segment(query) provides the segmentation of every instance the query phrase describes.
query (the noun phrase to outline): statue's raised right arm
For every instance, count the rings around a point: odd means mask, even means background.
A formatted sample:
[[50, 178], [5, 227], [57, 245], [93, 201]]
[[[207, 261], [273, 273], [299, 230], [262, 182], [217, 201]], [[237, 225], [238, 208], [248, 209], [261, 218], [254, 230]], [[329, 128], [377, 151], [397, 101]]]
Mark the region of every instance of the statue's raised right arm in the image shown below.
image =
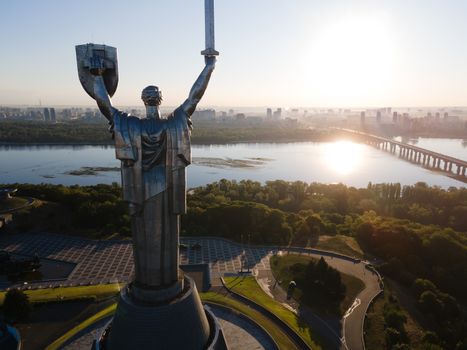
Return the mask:
[[215, 67], [216, 60], [216, 56], [205, 56], [205, 67], [194, 84], [190, 91], [189, 97], [187, 99], [181, 106], [187, 115], [191, 116], [195, 110], [197, 105], [200, 101], [207, 87], [212, 73]]
[[90, 60], [90, 73], [94, 76], [93, 89], [93, 97], [96, 101], [99, 108], [102, 114], [112, 123], [112, 118], [116, 110], [111, 104], [111, 100], [106, 88], [102, 74], [104, 73], [105, 69], [102, 60], [98, 57], [92, 57]]

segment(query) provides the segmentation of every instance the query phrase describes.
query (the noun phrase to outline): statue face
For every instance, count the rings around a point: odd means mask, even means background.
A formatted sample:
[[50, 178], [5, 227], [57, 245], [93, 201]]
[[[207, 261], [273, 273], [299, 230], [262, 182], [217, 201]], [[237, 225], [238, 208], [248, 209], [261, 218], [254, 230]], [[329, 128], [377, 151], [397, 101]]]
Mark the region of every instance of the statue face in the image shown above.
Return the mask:
[[141, 97], [143, 101], [146, 106], [158, 106], [161, 104], [162, 100], [162, 93], [157, 86], [149, 86], [144, 89], [143, 89]]

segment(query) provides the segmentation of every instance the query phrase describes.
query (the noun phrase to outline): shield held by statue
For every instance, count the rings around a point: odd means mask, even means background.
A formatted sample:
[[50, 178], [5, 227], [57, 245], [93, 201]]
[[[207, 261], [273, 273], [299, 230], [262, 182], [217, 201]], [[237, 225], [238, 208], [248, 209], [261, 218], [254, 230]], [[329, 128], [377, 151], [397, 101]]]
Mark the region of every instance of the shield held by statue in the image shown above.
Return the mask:
[[94, 78], [90, 70], [95, 68], [96, 62], [100, 62], [100, 67], [103, 71], [102, 75], [104, 80], [105, 86], [109, 96], [113, 96], [117, 88], [118, 82], [118, 70], [117, 49], [114, 47], [89, 43], [75, 46], [76, 51], [77, 65], [79, 78], [82, 85], [85, 90], [90, 96], [94, 98], [93, 93], [93, 86]]

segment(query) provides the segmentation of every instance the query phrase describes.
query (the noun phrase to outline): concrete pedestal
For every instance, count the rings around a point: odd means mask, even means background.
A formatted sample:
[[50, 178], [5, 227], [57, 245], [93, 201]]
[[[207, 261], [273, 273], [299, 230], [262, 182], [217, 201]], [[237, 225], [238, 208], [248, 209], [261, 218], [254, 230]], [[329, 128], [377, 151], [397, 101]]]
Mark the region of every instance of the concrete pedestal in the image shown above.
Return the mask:
[[109, 336], [105, 336], [96, 343], [95, 349], [117, 350], [150, 349], [205, 349], [222, 350], [227, 348], [219, 323], [209, 311], [204, 309], [193, 280], [185, 276], [184, 287], [182, 293], [172, 300], [162, 303], [155, 304], [143, 303], [133, 299], [127, 288], [122, 291], [115, 315], [109, 327], [105, 333]]

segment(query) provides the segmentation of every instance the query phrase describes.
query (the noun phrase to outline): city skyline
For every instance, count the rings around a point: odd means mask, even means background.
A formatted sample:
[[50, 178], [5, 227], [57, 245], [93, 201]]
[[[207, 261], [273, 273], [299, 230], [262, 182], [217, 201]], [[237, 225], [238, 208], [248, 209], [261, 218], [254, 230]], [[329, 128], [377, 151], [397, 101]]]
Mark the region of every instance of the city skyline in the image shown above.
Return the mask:
[[[467, 49], [461, 45], [467, 29], [462, 17], [467, 9], [467, 4], [460, 1], [435, 2], [415, 1], [409, 4], [401, 1], [360, 1], [351, 3], [340, 1], [296, 1], [292, 3], [260, 0], [252, 3], [243, 0], [232, 3], [217, 0], [216, 5], [216, 45], [221, 53], [211, 88], [206, 94], [201, 107], [318, 106], [341, 107], [466, 106], [467, 70], [463, 63], [467, 58]], [[74, 45], [87, 42], [106, 43], [119, 49], [120, 81], [114, 100], [115, 105], [140, 106], [139, 92], [148, 84], [158, 84], [164, 93], [164, 106], [176, 106], [186, 98], [192, 82], [204, 65], [200, 52], [204, 46], [203, 2], [174, 1], [167, 4], [139, 0], [130, 5], [120, 1], [103, 1], [97, 4], [85, 1], [75, 4], [51, 0], [41, 4], [27, 2], [2, 4], [1, 43], [6, 49], [0, 68], [0, 105], [38, 105], [40, 100], [44, 106], [76, 105], [88, 106], [92, 103], [82, 92], [76, 73]], [[104, 14], [109, 18], [107, 27], [98, 26]]]

